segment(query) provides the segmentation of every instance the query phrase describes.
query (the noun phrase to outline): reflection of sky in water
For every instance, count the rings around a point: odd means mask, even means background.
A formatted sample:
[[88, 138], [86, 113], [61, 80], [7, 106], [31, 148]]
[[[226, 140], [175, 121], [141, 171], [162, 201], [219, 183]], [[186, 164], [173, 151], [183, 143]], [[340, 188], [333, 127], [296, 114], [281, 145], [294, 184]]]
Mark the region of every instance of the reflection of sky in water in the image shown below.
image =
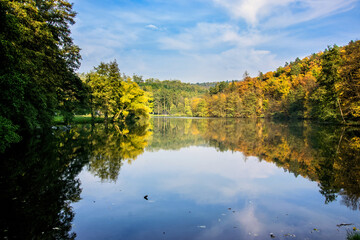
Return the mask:
[[[252, 157], [245, 158], [244, 154], [237, 152], [217, 152], [214, 148], [200, 147], [192, 147], [174, 151], [146, 152], [130, 164], [123, 164], [117, 182], [103, 182], [84, 170], [80, 175], [83, 191], [81, 201], [73, 205], [75, 211], [74, 230], [80, 239], [270, 239], [270, 233], [274, 233], [277, 239], [292, 239], [285, 234], [294, 234], [297, 239], [344, 239], [346, 227], [338, 229], [335, 225], [343, 222], [359, 224], [358, 212], [352, 211], [336, 202], [325, 205], [316, 182], [312, 182], [300, 176], [296, 177], [271, 163], [259, 162], [258, 158]], [[142, 198], [148, 194], [149, 202]], [[313, 231], [314, 227], [320, 231]]]

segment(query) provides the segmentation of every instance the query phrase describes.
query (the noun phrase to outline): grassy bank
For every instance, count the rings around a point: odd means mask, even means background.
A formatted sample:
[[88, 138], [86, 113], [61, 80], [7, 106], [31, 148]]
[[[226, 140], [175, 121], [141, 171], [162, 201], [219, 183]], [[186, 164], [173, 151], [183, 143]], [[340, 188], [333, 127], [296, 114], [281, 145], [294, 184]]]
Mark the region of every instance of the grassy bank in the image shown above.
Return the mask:
[[[72, 119], [72, 123], [77, 124], [81, 124], [92, 123], [92, 119], [90, 115], [77, 115]], [[65, 124], [63, 116], [55, 116], [54, 119], [54, 123], [57, 124]], [[100, 123], [104, 122], [104, 117], [96, 117], [94, 120], [95, 123]]]

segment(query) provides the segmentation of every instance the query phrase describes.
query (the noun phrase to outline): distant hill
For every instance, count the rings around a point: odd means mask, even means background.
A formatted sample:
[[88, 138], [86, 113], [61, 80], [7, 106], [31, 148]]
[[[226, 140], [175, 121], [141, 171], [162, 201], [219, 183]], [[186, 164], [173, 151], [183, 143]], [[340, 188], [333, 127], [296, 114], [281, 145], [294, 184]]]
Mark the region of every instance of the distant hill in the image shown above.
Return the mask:
[[138, 83], [141, 88], [146, 91], [152, 93], [153, 101], [153, 113], [157, 115], [183, 115], [192, 116], [190, 103], [192, 99], [201, 97], [208, 92], [209, 87], [217, 83], [206, 83], [200, 84], [184, 83], [178, 80], [167, 80], [161, 81], [157, 79], [152, 78], [144, 80], [140, 76], [133, 76], [133, 80]]

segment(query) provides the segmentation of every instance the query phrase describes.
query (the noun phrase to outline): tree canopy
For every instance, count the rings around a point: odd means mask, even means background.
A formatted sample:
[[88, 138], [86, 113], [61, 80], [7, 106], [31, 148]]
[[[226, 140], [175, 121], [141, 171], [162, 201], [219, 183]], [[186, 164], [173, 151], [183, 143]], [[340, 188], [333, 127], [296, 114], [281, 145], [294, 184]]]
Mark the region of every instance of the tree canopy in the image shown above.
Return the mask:
[[193, 116], [230, 117], [264, 117], [287, 118], [316, 119], [331, 122], [337, 122], [360, 121], [360, 41], [352, 41], [344, 47], [330, 46], [322, 52], [301, 59], [297, 58], [294, 62], [286, 63], [284, 67], [280, 67], [274, 72], [261, 73], [256, 77], [251, 77], [245, 73], [243, 81], [221, 82], [210, 88], [210, 92], [202, 97], [203, 101], [192, 99], [192, 112], [196, 113], [198, 107], [208, 106], [200, 112], [206, 113]]
[[150, 108], [149, 103], [150, 99], [150, 95], [139, 87], [131, 78], [121, 74], [118, 65], [115, 60], [109, 63], [101, 63], [91, 72], [83, 76], [83, 80], [89, 90], [91, 111], [93, 116], [95, 112], [104, 114], [106, 122], [110, 114], [113, 118], [113, 121], [124, 120], [133, 120], [136, 118], [145, 117], [149, 117]]
[[70, 25], [74, 24], [74, 18], [76, 14], [72, 9], [72, 4], [65, 0], [39, 1], [16, 1], [0, 0], [0, 86], [2, 90], [0, 97], [0, 129], [8, 129], [1, 132], [2, 136], [8, 136], [5, 145], [18, 140], [16, 129], [28, 132], [33, 130], [37, 127], [45, 127], [50, 125], [56, 110], [64, 114], [75, 110], [75, 106], [81, 102], [83, 90], [83, 85], [75, 73], [80, 64], [79, 47], [74, 44], [70, 35]]

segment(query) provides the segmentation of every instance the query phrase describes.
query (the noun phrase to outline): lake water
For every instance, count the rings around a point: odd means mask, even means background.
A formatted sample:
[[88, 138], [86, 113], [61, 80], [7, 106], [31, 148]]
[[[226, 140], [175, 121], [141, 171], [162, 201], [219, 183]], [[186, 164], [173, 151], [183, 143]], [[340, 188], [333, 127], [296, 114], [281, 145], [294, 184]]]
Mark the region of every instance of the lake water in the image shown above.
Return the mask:
[[316, 124], [309, 122], [274, 122], [262, 120], [232, 119], [152, 118], [149, 123], [142, 123], [134, 126], [124, 125], [77, 125], [70, 128], [59, 126], [50, 133], [40, 133], [15, 146], [2, 156], [1, 167], [2, 210], [1, 225], [1, 237], [12, 239], [184, 239], [346, 239], [347, 232], [360, 227], [360, 128]]

